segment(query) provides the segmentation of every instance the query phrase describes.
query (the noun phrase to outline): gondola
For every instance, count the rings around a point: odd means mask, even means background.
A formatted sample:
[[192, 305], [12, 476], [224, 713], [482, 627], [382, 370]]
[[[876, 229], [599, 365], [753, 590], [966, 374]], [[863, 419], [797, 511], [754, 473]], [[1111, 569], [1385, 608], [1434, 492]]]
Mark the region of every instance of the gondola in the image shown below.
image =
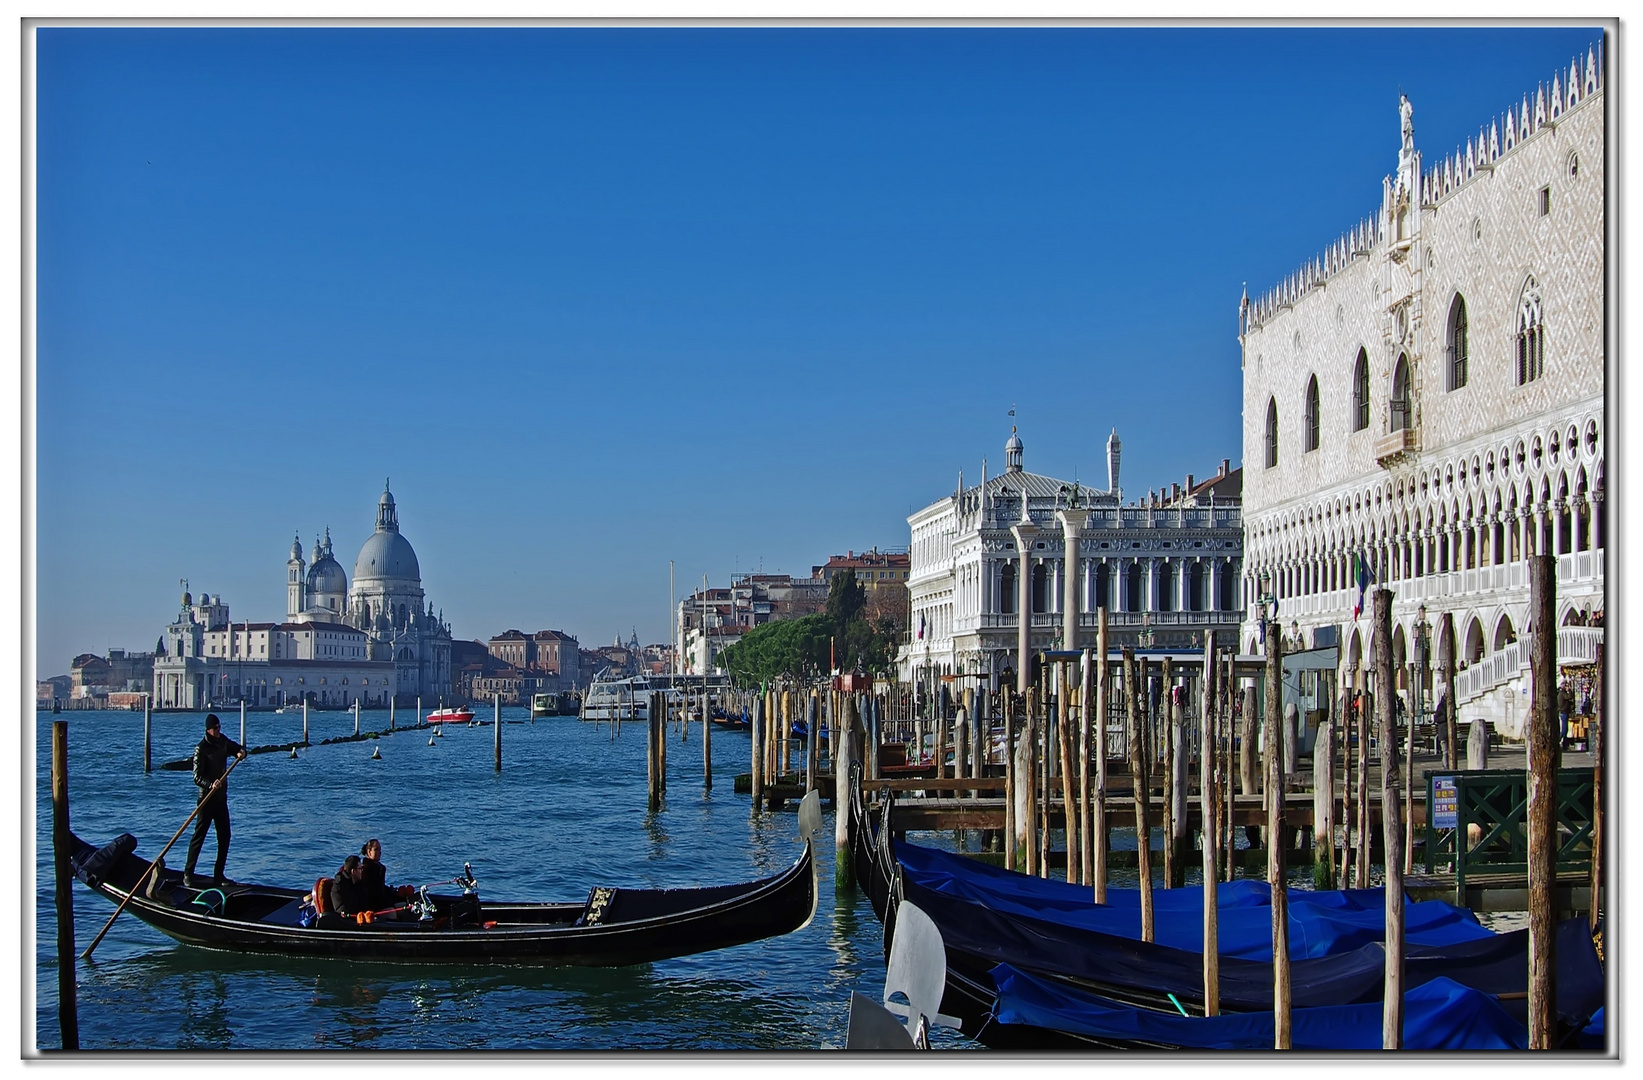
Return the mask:
[[[894, 840], [893, 801], [886, 800], [875, 815], [869, 812], [857, 783], [849, 798], [856, 876], [892, 940], [895, 912], [902, 900], [909, 900], [934, 919], [947, 952], [947, 986], [940, 1010], [961, 1019], [964, 1033], [998, 1049], [1154, 1045], [999, 1020], [998, 973], [1003, 965], [1071, 994], [1096, 995], [1104, 1009], [1130, 1009], [1177, 1015], [1186, 1010], [1202, 1015], [1202, 965], [1200, 953], [1066, 924], [1047, 908], [1040, 917], [1004, 909], [937, 887], [904, 864], [895, 851], [911, 851]], [[1514, 1017], [1523, 1009], [1527, 967], [1527, 930], [1438, 944], [1405, 946], [1405, 983], [1410, 990], [1441, 977], [1504, 1000], [1500, 1003]], [[1290, 961], [1295, 1000], [1318, 1006], [1360, 1005], [1380, 1001], [1385, 956], [1378, 942], [1366, 942], [1328, 954]], [[1603, 972], [1583, 919], [1573, 919], [1558, 926], [1558, 1008], [1561, 1036], [1576, 1033], [1602, 1003]], [[1257, 1013], [1272, 1010], [1271, 962], [1223, 955], [1220, 965], [1220, 1007], [1226, 1013]]]
[[[667, 889], [594, 887], [580, 903], [514, 903], [481, 901], [475, 890], [456, 896], [421, 893], [426, 905], [408, 918], [335, 928], [301, 925], [304, 889], [235, 883], [201, 891], [184, 888], [178, 870], [161, 870], [154, 888], [146, 886], [129, 900], [126, 911], [181, 943], [224, 951], [428, 962], [520, 962], [550, 965], [610, 967], [644, 963], [715, 950], [786, 934], [808, 925], [817, 906], [812, 833], [808, 833], [801, 856], [785, 872], [754, 882], [708, 887]], [[72, 856], [77, 875], [89, 887], [114, 903], [123, 902], [150, 863], [129, 850], [97, 849], [75, 836]]]

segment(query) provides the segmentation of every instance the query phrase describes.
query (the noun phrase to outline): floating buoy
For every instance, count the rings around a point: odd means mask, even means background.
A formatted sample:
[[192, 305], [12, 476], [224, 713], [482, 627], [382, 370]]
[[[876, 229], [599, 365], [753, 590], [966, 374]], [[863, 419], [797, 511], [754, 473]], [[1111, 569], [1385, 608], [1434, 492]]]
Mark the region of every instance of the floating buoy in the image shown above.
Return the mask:
[[436, 733], [438, 737], [442, 738], [444, 735], [444, 729], [442, 725], [440, 728], [436, 729]]
[[429, 746], [435, 746], [435, 741], [434, 737], [430, 737], [428, 743]]
[[381, 760], [380, 748], [373, 748], [372, 760]]
[[295, 746], [291, 747], [290, 759], [295, 760], [299, 757]]

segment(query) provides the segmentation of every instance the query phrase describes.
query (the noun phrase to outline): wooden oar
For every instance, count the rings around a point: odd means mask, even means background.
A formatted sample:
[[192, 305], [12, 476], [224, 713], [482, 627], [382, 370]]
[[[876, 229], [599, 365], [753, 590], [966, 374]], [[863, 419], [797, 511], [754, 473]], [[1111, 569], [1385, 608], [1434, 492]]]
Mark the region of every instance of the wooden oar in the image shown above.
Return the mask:
[[139, 878], [104, 926], [81, 955], [81, 960], [89, 960], [92, 953], [130, 901], [135, 896], [163, 858], [195, 818], [208, 799], [223, 784], [243, 757], [236, 757], [222, 776], [215, 781], [174, 835]]

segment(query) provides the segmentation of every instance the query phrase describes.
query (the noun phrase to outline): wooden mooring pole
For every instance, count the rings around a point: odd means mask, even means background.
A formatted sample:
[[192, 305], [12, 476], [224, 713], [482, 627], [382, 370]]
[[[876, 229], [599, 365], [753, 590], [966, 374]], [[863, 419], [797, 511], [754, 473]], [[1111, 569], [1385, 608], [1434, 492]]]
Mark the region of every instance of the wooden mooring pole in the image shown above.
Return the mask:
[[1458, 744], [1456, 686], [1455, 687], [1456, 658], [1455, 626], [1452, 612], [1445, 612], [1441, 618], [1439, 635], [1440, 639], [1439, 662], [1442, 678], [1442, 715], [1439, 719], [1445, 733], [1444, 767], [1452, 771], [1458, 768]]
[[145, 774], [151, 772], [152, 744], [152, 704], [151, 695], [144, 694], [144, 734], [143, 757], [143, 770]]
[[1560, 738], [1557, 710], [1558, 688], [1555, 555], [1539, 554], [1530, 557], [1531, 708], [1527, 735], [1528, 751], [1527, 810], [1529, 937], [1528, 1010], [1529, 1049], [1548, 1050], [1555, 1048], [1556, 1012], [1556, 889], [1558, 773]]
[[1018, 865], [1018, 849], [1022, 842], [1018, 834], [1020, 816], [1017, 810], [1018, 795], [1020, 784], [1018, 776], [1014, 713], [1014, 693], [1007, 688], [1002, 691], [1005, 738], [1005, 794], [1004, 817], [1005, 863], [1006, 869], [1015, 870]]
[[306, 747], [310, 745], [309, 732], [309, 706], [305, 694], [302, 706], [303, 734], [303, 745]]
[[[1364, 692], [1368, 682], [1367, 672], [1361, 665], [1355, 673], [1357, 683], [1359, 706], [1358, 784], [1356, 804], [1359, 837], [1357, 853], [1357, 888], [1368, 888], [1370, 883], [1371, 821], [1369, 802], [1369, 751], [1372, 727], [1370, 710], [1374, 707], [1369, 695]], [[1372, 659], [1370, 663], [1379, 664], [1378, 659]]]
[[[1404, 947], [1403, 844], [1395, 706], [1396, 692], [1391, 640], [1393, 593], [1385, 588], [1375, 590], [1373, 646], [1376, 681], [1375, 696], [1381, 763], [1381, 809], [1385, 871], [1385, 905], [1383, 1009], [1383, 1049], [1402, 1049], [1403, 1034], [1403, 966]], [[1361, 865], [1368, 866], [1368, 830], [1364, 835]], [[1366, 799], [1362, 811], [1367, 822], [1368, 808]], [[1366, 868], [1363, 881], [1369, 880]]]
[[1131, 766], [1139, 880], [1142, 941], [1153, 942], [1154, 921], [1151, 872], [1149, 792], [1147, 761], [1150, 755], [1141, 713], [1145, 659], [1137, 663], [1133, 647], [1125, 645], [1123, 649], [1123, 664], [1125, 687], [1126, 731]]
[[1591, 839], [1590, 901], [1588, 921], [1590, 930], [1597, 930], [1603, 907], [1602, 903], [1604, 824], [1604, 772], [1605, 728], [1603, 704], [1604, 700], [1604, 644], [1598, 644], [1596, 652], [1590, 743], [1593, 759], [1593, 809]]
[[[360, 703], [357, 697], [353, 701], [353, 720], [354, 728], [353, 733], [356, 738], [360, 735]], [[242, 713], [242, 728], [243, 726], [243, 711]]]
[[242, 700], [239, 705], [240, 717], [239, 742], [241, 746], [246, 746], [246, 703]]
[[51, 779], [57, 932], [59, 1021], [62, 1050], [78, 1050], [77, 989], [75, 963], [76, 954], [72, 889], [73, 873], [70, 856], [72, 845], [68, 797], [68, 721], [53, 720], [51, 739]]
[[851, 763], [859, 722], [855, 696], [851, 694], [843, 704], [842, 723], [836, 723], [834, 732], [836, 751], [833, 757], [835, 788], [834, 802], [835, 824], [835, 885], [837, 890], [847, 890], [855, 887], [849, 828], [851, 806], [856, 795], [852, 779]]
[[756, 815], [760, 810], [764, 784], [764, 741], [766, 722], [766, 693], [759, 693], [753, 698], [752, 723], [750, 731], [750, 759], [751, 813]]
[[1057, 686], [1057, 749], [1059, 753], [1067, 866], [1065, 880], [1069, 883], [1078, 883], [1080, 875], [1080, 855], [1078, 791], [1077, 780], [1078, 772], [1074, 750], [1074, 726], [1070, 707], [1071, 685], [1066, 662], [1058, 660], [1055, 665]]
[[647, 804], [650, 811], [655, 812], [661, 809], [665, 787], [665, 761], [667, 734], [666, 729], [666, 698], [662, 692], [652, 692], [650, 700], [650, 707], [647, 711]]
[[805, 793], [815, 790], [818, 765], [819, 731], [821, 717], [820, 692], [813, 688], [808, 695], [806, 744], [805, 749]]
[[1092, 844], [1093, 862], [1092, 885], [1094, 903], [1106, 904], [1110, 838], [1107, 817], [1107, 794], [1108, 780], [1106, 732], [1109, 713], [1108, 614], [1106, 605], [1098, 607], [1096, 655], [1092, 664], [1093, 690], [1092, 743], [1096, 762], [1092, 817]]
[[[502, 770], [502, 720], [500, 712], [500, 694], [495, 694], [494, 699], [493, 741], [494, 769], [499, 774]], [[357, 729], [358, 704], [356, 700], [356, 727]]]
[[1215, 759], [1215, 711], [1217, 666], [1215, 651], [1215, 631], [1209, 629], [1205, 636], [1202, 686], [1199, 778], [1203, 904], [1203, 946], [1204, 1012], [1206, 1016], [1218, 1015], [1218, 884], [1217, 859], [1219, 814], [1216, 805]]
[[1280, 726], [1285, 723], [1282, 705], [1282, 626], [1275, 620], [1268, 624], [1265, 638], [1264, 741], [1267, 823], [1267, 877], [1270, 890], [1274, 992], [1275, 1049], [1291, 1049], [1291, 996], [1284, 844], [1285, 738]]
[[1175, 711], [1173, 707], [1173, 658], [1167, 655], [1163, 659], [1158, 711], [1158, 727], [1162, 745], [1161, 765], [1162, 781], [1163, 884], [1165, 889], [1174, 889], [1177, 870], [1185, 871], [1179, 864], [1175, 840], [1175, 773], [1174, 762], [1176, 747]]
[[[703, 718], [701, 734], [703, 757], [703, 777], [704, 791], [711, 791], [713, 784], [711, 734], [712, 725], [710, 703], [707, 696], [704, 677]], [[731, 712], [731, 704], [727, 698], [728, 685], [721, 697], [721, 703], [728, 719]]]

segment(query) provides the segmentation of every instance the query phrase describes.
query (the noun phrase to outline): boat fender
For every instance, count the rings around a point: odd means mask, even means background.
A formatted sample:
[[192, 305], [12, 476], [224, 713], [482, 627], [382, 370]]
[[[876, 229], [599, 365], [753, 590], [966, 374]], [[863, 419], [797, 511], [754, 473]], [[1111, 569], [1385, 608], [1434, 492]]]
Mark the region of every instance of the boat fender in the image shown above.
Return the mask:
[[71, 860], [75, 875], [88, 885], [94, 887], [100, 884], [106, 872], [120, 860], [134, 851], [137, 844], [136, 838], [131, 833], [123, 833], [103, 847], [80, 858]]
[[367, 910], [356, 914], [354, 918], [357, 925], [366, 925], [374, 922], [374, 911]]

